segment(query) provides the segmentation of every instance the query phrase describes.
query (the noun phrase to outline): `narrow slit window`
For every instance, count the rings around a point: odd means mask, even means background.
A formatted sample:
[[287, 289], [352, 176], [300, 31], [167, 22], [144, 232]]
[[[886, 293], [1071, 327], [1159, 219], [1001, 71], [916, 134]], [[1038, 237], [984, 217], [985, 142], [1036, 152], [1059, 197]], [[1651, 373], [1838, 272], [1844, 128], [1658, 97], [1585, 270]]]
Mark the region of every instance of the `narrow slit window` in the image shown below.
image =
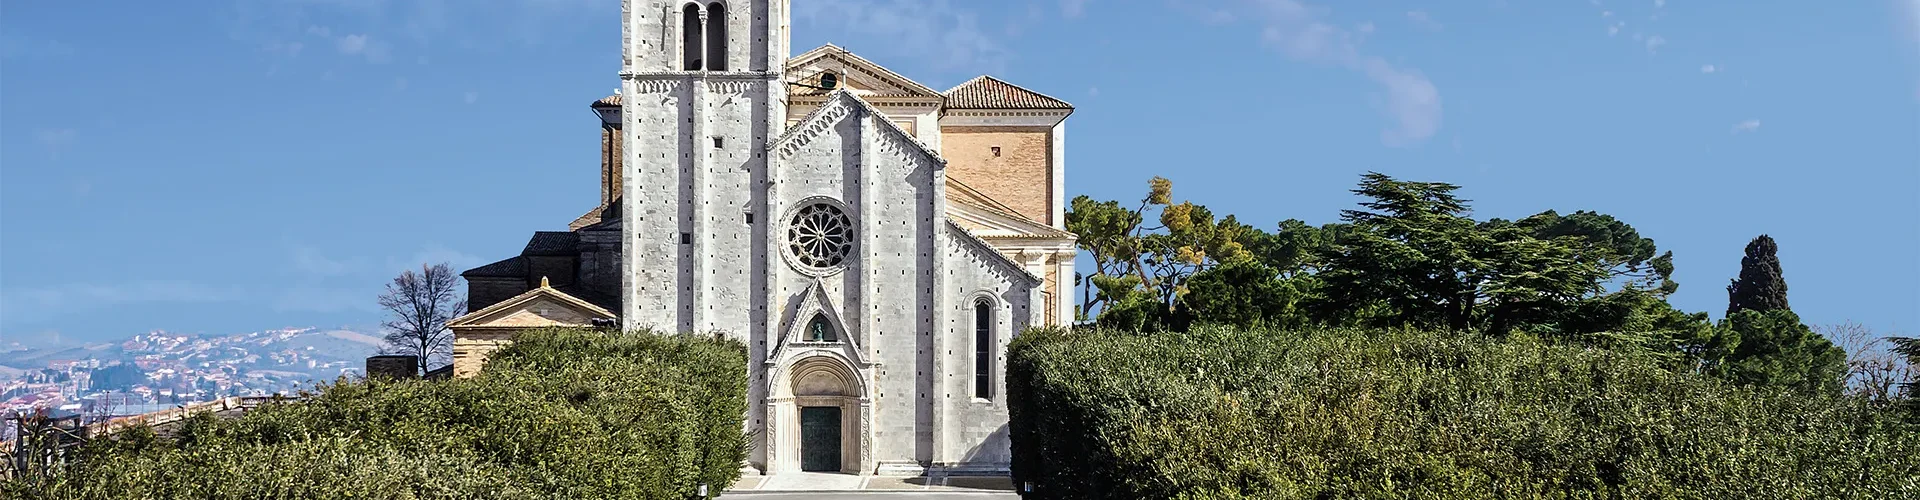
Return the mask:
[[992, 334], [992, 304], [985, 299], [975, 302], [975, 345], [974, 360], [975, 382], [975, 398], [992, 400], [992, 370], [991, 357], [993, 341]]
[[727, 14], [725, 5], [720, 2], [713, 2], [707, 6], [706, 51], [706, 69], [713, 71], [727, 71]]
[[691, 244], [692, 240], [691, 233], [683, 232], [680, 239], [682, 244]]
[[683, 57], [683, 69], [691, 71], [702, 69], [702, 55], [704, 51], [703, 42], [705, 37], [701, 21], [700, 6], [696, 3], [688, 3], [683, 9], [682, 29]]
[[993, 157], [1001, 157], [1002, 153], [1001, 147], [995, 146], [991, 148], [991, 152]]
[[712, 137], [712, 141], [714, 149], [719, 149], [724, 147], [724, 138], [716, 136]]

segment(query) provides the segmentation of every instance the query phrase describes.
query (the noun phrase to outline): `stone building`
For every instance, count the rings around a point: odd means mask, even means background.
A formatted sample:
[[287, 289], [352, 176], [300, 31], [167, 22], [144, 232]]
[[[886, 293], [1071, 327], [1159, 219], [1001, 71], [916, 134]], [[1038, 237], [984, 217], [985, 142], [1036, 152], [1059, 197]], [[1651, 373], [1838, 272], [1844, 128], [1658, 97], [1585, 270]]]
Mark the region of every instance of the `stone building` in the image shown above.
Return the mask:
[[518, 256], [467, 271], [473, 313], [455, 321], [457, 373], [470, 376], [517, 327], [611, 323], [628, 329], [725, 335], [750, 346], [751, 409], [745, 421], [756, 438], [750, 466], [765, 474], [810, 470], [872, 474], [1004, 470], [1009, 459], [1004, 384], [1005, 345], [1025, 328], [1070, 322], [1075, 237], [1064, 229], [1064, 122], [1074, 109], [1063, 101], [984, 75], [942, 93], [831, 44], [789, 57], [789, 0], [625, 0], [621, 91], [591, 104], [600, 120], [602, 189], [597, 205], [562, 231], [536, 233]]

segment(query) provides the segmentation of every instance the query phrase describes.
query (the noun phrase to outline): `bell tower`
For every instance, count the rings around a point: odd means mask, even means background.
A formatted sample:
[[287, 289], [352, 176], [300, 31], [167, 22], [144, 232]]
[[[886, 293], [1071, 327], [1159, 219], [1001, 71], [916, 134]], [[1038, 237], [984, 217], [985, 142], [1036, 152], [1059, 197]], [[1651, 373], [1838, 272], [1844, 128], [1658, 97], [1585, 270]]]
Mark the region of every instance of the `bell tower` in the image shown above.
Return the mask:
[[684, 71], [737, 72], [779, 72], [790, 53], [789, 40], [790, 0], [623, 0], [623, 13], [626, 20], [623, 36], [625, 62], [623, 71], [639, 73]]
[[781, 133], [786, 112], [782, 70], [788, 57], [789, 0], [624, 0], [621, 138], [622, 260], [622, 327], [670, 333], [692, 332], [728, 335], [754, 346], [754, 332], [766, 331], [766, 272], [770, 215], [766, 206], [767, 144]]

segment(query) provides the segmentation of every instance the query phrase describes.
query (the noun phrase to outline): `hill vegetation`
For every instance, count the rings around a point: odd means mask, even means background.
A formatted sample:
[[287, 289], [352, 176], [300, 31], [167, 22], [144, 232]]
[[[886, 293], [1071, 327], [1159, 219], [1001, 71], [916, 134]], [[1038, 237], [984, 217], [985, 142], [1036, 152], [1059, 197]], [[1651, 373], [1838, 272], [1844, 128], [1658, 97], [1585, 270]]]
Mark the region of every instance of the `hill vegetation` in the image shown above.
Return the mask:
[[1107, 328], [1131, 331], [1184, 331], [1197, 324], [1284, 328], [1398, 328], [1505, 335], [1520, 333], [1589, 346], [1646, 352], [1674, 369], [1713, 375], [1744, 385], [1791, 387], [1807, 393], [1839, 393], [1849, 372], [1847, 352], [1803, 323], [1789, 308], [1777, 242], [1763, 234], [1748, 245], [1740, 275], [1731, 281], [1728, 316], [1716, 325], [1705, 312], [1680, 311], [1667, 301], [1680, 285], [1673, 280], [1674, 256], [1626, 222], [1600, 212], [1548, 210], [1516, 220], [1471, 218], [1471, 206], [1454, 184], [1402, 180], [1369, 172], [1352, 191], [1363, 199], [1357, 208], [1340, 211], [1340, 221], [1315, 227], [1290, 218], [1269, 231], [1243, 224], [1232, 215], [1217, 216], [1204, 205], [1174, 199], [1171, 181], [1155, 177], [1139, 204], [1075, 198], [1066, 221], [1094, 262], [1091, 272], [1076, 279], [1083, 287], [1081, 318]]
[[737, 480], [747, 443], [740, 420], [746, 409], [746, 348], [738, 342], [647, 333], [552, 329], [524, 332], [515, 344], [496, 353], [480, 377], [459, 380], [343, 381], [320, 388], [304, 400], [269, 404], [234, 420], [201, 415], [165, 438], [143, 428], [92, 441], [67, 462], [43, 473], [14, 478], [0, 487], [5, 498], [167, 499], [353, 498], [368, 499], [485, 498], [685, 498], [701, 483], [718, 492]]
[[1645, 350], [1594, 348], [1517, 333], [1509, 335], [1388, 329], [1279, 330], [1196, 327], [1184, 332], [1030, 331], [1014, 341], [1008, 359], [1014, 481], [1032, 483], [1037, 498], [1907, 498], [1920, 495], [1920, 426], [1863, 398], [1806, 394], [1790, 387], [1740, 386], [1710, 375], [1672, 369], [1668, 361]]

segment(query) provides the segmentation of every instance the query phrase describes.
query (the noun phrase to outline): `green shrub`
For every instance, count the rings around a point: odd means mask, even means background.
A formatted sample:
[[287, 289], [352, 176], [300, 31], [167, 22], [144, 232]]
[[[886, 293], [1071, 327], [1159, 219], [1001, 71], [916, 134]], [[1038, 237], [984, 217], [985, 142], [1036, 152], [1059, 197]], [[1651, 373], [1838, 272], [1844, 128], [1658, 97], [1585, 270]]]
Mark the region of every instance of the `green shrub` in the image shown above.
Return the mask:
[[241, 418], [224, 420], [202, 415], [182, 426], [174, 439], [156, 439], [142, 429], [92, 443], [71, 466], [50, 477], [17, 479], [2, 490], [17, 498], [357, 498], [388, 499], [471, 498], [685, 498], [702, 482], [718, 492], [737, 480], [747, 441], [741, 420], [746, 411], [745, 347], [737, 342], [680, 336], [555, 329], [523, 332], [514, 344], [494, 354], [486, 370], [471, 380], [346, 381], [326, 387], [302, 401], [265, 405]]
[[1032, 331], [1014, 340], [1007, 365], [1014, 478], [1034, 485], [1036, 498], [1899, 498], [1920, 494], [1920, 427], [1851, 398], [1802, 396], [1783, 389], [1742, 389], [1708, 377], [1671, 372], [1646, 354], [1555, 344], [1516, 335], [1506, 339], [1408, 331], [1270, 332], [1199, 328], [1184, 334]]

